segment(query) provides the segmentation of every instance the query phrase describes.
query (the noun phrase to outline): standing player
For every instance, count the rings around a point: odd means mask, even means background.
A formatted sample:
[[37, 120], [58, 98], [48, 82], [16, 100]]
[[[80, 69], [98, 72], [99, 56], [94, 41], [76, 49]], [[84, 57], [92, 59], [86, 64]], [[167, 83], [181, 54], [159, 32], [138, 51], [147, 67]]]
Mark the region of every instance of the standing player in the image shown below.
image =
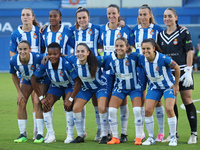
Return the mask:
[[[31, 51], [34, 52], [41, 53], [41, 35], [39, 32], [39, 23], [36, 21], [34, 12], [33, 11], [31, 8], [24, 8], [21, 13], [21, 20], [23, 24], [23, 25], [18, 26], [18, 29], [13, 32], [10, 39], [10, 44], [9, 49], [10, 53], [10, 57], [18, 53], [17, 48], [18, 45], [20, 41], [25, 40], [29, 41], [31, 47]], [[34, 140], [37, 134], [37, 126], [35, 118], [35, 107], [37, 107], [33, 105], [33, 113], [34, 125], [33, 138]], [[31, 93], [32, 102], [34, 101], [35, 95], [37, 99], [37, 97], [35, 94], [34, 90], [32, 94]], [[20, 79], [20, 75], [18, 75], [19, 77]]]
[[[43, 31], [42, 38], [44, 42], [43, 49], [45, 52], [46, 54], [47, 52], [47, 48], [49, 44], [53, 42], [57, 42], [61, 47], [61, 53], [67, 55], [68, 53], [68, 45], [72, 47], [74, 47], [74, 40], [72, 32], [66, 27], [65, 26], [61, 24], [62, 15], [60, 11], [61, 10], [56, 9], [52, 9], [49, 13], [49, 21], [50, 25]], [[67, 123], [67, 115], [69, 119], [70, 117], [72, 117], [72, 112], [69, 112], [65, 111], [66, 121]], [[48, 137], [48, 134], [47, 132], [45, 139], [45, 141]], [[53, 106], [51, 111], [52, 113], [53, 116]], [[68, 129], [69, 128], [67, 128], [66, 133]], [[46, 27], [45, 25], [44, 27]]]
[[[180, 67], [171, 58], [159, 53], [161, 50], [156, 42], [152, 39], [146, 39], [142, 42], [141, 47], [142, 45], [142, 51], [144, 56], [140, 56], [139, 59], [139, 65], [144, 71], [149, 81], [149, 85], [148, 90], [145, 101], [145, 123], [147, 130], [149, 134], [149, 138], [144, 142], [143, 141], [142, 145], [150, 145], [155, 144], [154, 135], [154, 123], [153, 114], [154, 108], [163, 95], [164, 95], [165, 103], [165, 107], [168, 118], [168, 122], [171, 134], [171, 139], [169, 145], [170, 146], [176, 146], [177, 144], [176, 133], [176, 122], [177, 122], [175, 114], [173, 110], [173, 109], [175, 102], [175, 97], [178, 93], [179, 89], [179, 84], [178, 86], [180, 74]], [[175, 80], [174, 82], [174, 77], [172, 74], [171, 69], [175, 69]]]
[[[156, 42], [157, 40], [158, 34], [163, 30], [160, 26], [155, 23], [155, 20], [152, 12], [150, 7], [146, 4], [143, 4], [139, 9], [138, 14], [137, 25], [133, 28], [134, 40], [134, 45], [136, 49], [136, 53], [137, 52], [140, 54], [142, 54], [141, 44], [143, 40], [149, 38], [153, 38]], [[161, 142], [163, 140], [164, 136], [164, 109], [161, 102], [160, 102], [156, 105], [155, 109], [155, 113], [158, 121], [159, 127], [159, 133], [156, 139], [157, 142]], [[147, 79], [146, 76], [143, 71], [140, 67], [137, 67], [137, 71], [139, 75], [139, 79], [142, 86], [143, 94], [142, 102], [143, 100], [142, 107], [142, 114], [144, 120], [144, 104], [146, 87], [147, 83]], [[143, 140], [145, 137], [144, 131], [143, 130]]]
[[[71, 111], [73, 107], [66, 107], [68, 103], [72, 104], [71, 98], [72, 100], [76, 95], [80, 89], [81, 85], [81, 81], [78, 76], [76, 72], [70, 63], [63, 57], [61, 57], [61, 48], [59, 44], [55, 42], [52, 43], [47, 46], [48, 54], [48, 61], [45, 65], [41, 64], [40, 66], [34, 74], [31, 79], [31, 82], [33, 86], [33, 88], [36, 92], [43, 106], [44, 112], [43, 114], [48, 134], [48, 138], [45, 141], [45, 143], [51, 143], [56, 141], [55, 134], [53, 128], [51, 113], [50, 111], [55, 102], [60, 99], [61, 96], [65, 95], [64, 105], [66, 111]], [[46, 72], [48, 76], [51, 81], [51, 85], [47, 93], [47, 97], [44, 97], [41, 91], [38, 87], [37, 81], [42, 75], [42, 74]], [[75, 85], [73, 81], [73, 79], [75, 81]]]
[[67, 55], [68, 53], [67, 45], [68, 46], [74, 47], [74, 40], [72, 32], [67, 28], [63, 25], [61, 23], [62, 16], [61, 12], [57, 9], [52, 9], [49, 13], [49, 21], [50, 25], [43, 31], [42, 38], [44, 42], [44, 45], [41, 46], [46, 47], [45, 53], [47, 53], [47, 48], [49, 44], [53, 42], [57, 42], [61, 47], [61, 53]]
[[[88, 45], [94, 55], [96, 56], [100, 55], [98, 53], [98, 43], [100, 36], [100, 26], [96, 25], [93, 24], [89, 22], [90, 20], [89, 12], [86, 8], [80, 7], [79, 7], [76, 12], [76, 25], [72, 27], [71, 28], [72, 31], [75, 39], [75, 46], [73, 54], [77, 53], [76, 52], [76, 48], [79, 43], [84, 43]], [[96, 96], [96, 94], [95, 93], [92, 98], [92, 102], [94, 106], [95, 111], [95, 115], [97, 126], [97, 131], [96, 136], [94, 140], [96, 141], [100, 141], [101, 131], [100, 119], [98, 107]], [[83, 108], [82, 115], [83, 119], [85, 124], [85, 120], [86, 106]], [[85, 125], [84, 124], [84, 126], [85, 129]], [[100, 113], [102, 113], [101, 111]]]
[[[119, 144], [120, 142], [118, 133], [118, 129], [117, 110], [123, 102], [126, 96], [130, 95], [131, 100], [134, 114], [135, 121], [136, 137], [135, 145], [141, 145], [142, 131], [142, 127], [143, 127], [142, 123], [141, 106], [142, 100], [141, 102], [142, 92], [141, 87], [139, 84], [137, 75], [136, 71], [136, 67], [138, 58], [138, 53], [132, 53], [130, 52], [132, 51], [130, 47], [126, 38], [122, 37], [116, 39], [115, 44], [115, 51], [116, 53], [113, 52], [110, 56], [104, 56], [105, 60], [102, 60], [105, 62], [104, 69], [107, 70], [111, 69], [115, 76], [115, 80], [114, 87], [111, 98], [109, 104], [109, 122], [110, 124], [113, 137], [111, 141], [107, 142], [107, 144]], [[128, 57], [127, 53], [131, 53]]]
[[101, 131], [101, 135], [102, 137], [99, 143], [102, 144], [106, 144], [108, 140], [108, 125], [107, 106], [109, 94], [107, 92], [107, 83], [105, 77], [104, 77], [101, 69], [102, 65], [101, 59], [97, 59], [92, 52], [87, 44], [83, 43], [79, 43], [77, 46], [76, 51], [76, 56], [72, 56], [67, 59], [72, 63], [77, 72], [83, 84], [80, 91], [79, 92], [76, 97], [73, 108], [73, 112], [74, 120], [76, 127], [78, 135], [79, 136], [70, 143], [77, 143], [84, 142], [84, 136], [83, 123], [81, 113], [82, 110], [85, 105], [95, 93], [97, 98], [99, 113], [100, 113]]
[[[99, 44], [103, 46], [104, 54], [104, 56], [109, 55], [115, 50], [114, 45], [115, 47], [115, 40], [120, 37], [124, 37], [128, 40], [130, 45], [133, 45], [133, 35], [131, 29], [127, 26], [126, 25], [123, 27], [119, 27], [120, 15], [119, 8], [117, 5], [113, 4], [112, 4], [108, 6], [107, 11], [107, 17], [109, 21], [106, 25], [103, 25], [100, 29], [100, 40]], [[126, 142], [127, 140], [127, 133], [128, 117], [129, 113], [128, 109], [127, 100], [125, 99], [121, 105], [120, 107], [121, 121], [122, 132], [121, 133], [121, 137], [120, 141], [122, 142]], [[111, 93], [112, 93], [113, 86], [114, 82], [114, 77], [110, 71], [108, 71], [104, 72], [104, 74], [107, 79], [108, 83], [108, 92]]]
[[[44, 56], [37, 53], [31, 52], [30, 42], [23, 40], [22, 41], [18, 43], [18, 54], [17, 54], [12, 57], [11, 56], [10, 65], [10, 73], [12, 74], [12, 78], [18, 93], [17, 100], [18, 110], [17, 114], [18, 118], [18, 124], [20, 132], [20, 135], [18, 139], [14, 140], [15, 143], [27, 142], [27, 130], [26, 132], [27, 116], [26, 105], [29, 97], [33, 90], [30, 79], [32, 75], [35, 70], [39, 65], [43, 57]], [[44, 121], [43, 120], [42, 109], [41, 104], [38, 97], [33, 98], [33, 105], [35, 106], [36, 114], [36, 123], [38, 128], [37, 133], [38, 133], [34, 142], [35, 143], [42, 143], [44, 139], [43, 138]], [[48, 80], [44, 77], [40, 76], [43, 77], [39, 80], [38, 80], [40, 89], [42, 94], [45, 95], [48, 88], [48, 84], [49, 84]], [[16, 76], [16, 72], [20, 73], [22, 78], [20, 83], [19, 85], [19, 80], [17, 74]], [[37, 96], [36, 93], [35, 96]]]
[[[180, 67], [181, 72], [181, 76], [179, 84], [180, 93], [182, 101], [186, 108], [187, 115], [191, 130], [191, 135], [188, 141], [188, 144], [192, 144], [197, 143], [197, 120], [196, 109], [193, 103], [192, 96], [192, 91], [194, 88], [192, 74], [193, 49], [192, 41], [191, 38], [190, 34], [188, 30], [184, 28], [181, 28], [178, 24], [178, 17], [175, 9], [171, 8], [167, 8], [164, 13], [164, 22], [167, 27], [167, 29], [159, 34], [158, 43], [165, 54], [172, 58]], [[165, 140], [168, 141], [170, 140], [170, 137]]]

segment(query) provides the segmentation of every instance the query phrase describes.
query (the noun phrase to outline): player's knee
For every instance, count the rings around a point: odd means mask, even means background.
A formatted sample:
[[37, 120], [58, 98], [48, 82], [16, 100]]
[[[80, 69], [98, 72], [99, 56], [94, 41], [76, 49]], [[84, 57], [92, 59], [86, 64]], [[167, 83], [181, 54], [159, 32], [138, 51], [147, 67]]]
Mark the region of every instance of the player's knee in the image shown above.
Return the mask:
[[99, 113], [103, 114], [107, 112], [107, 107], [102, 106], [98, 108], [99, 112]]
[[152, 116], [153, 112], [153, 110], [151, 108], [147, 107], [145, 107], [145, 117], [147, 117]]
[[166, 113], [170, 115], [171, 116], [174, 112], [174, 108], [172, 107], [165, 107]]

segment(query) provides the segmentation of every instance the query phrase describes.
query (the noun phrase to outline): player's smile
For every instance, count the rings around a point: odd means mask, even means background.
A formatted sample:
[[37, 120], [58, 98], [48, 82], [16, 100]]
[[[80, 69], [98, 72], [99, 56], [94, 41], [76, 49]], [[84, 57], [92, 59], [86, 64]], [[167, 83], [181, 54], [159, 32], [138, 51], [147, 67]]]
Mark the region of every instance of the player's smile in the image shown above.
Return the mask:
[[61, 54], [60, 50], [57, 48], [49, 48], [48, 51], [48, 58], [52, 64], [58, 63], [59, 62], [59, 58]]
[[155, 46], [154, 49], [150, 42], [146, 42], [148, 43], [143, 43], [142, 46], [142, 50], [143, 54], [147, 59], [148, 61], [153, 62], [153, 61], [155, 58]]
[[78, 59], [83, 66], [87, 61], [87, 58], [90, 52], [88, 51], [87, 50], [85, 46], [81, 45], [79, 45], [76, 50], [76, 54]]
[[117, 54], [119, 59], [121, 59], [125, 57], [126, 52], [128, 48], [126, 47], [125, 42], [121, 40], [117, 40], [115, 44], [115, 50]]

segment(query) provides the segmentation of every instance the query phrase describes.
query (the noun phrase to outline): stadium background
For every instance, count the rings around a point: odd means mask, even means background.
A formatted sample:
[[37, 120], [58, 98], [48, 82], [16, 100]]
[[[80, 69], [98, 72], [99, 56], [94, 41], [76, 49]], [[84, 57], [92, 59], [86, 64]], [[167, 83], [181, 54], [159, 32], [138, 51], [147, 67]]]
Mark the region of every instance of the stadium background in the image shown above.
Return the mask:
[[62, 23], [67, 26], [75, 25], [76, 18], [75, 16], [77, 7], [82, 6], [88, 8], [91, 17], [90, 21], [95, 24], [104, 24], [108, 21], [106, 15], [106, 9], [109, 4], [117, 4], [120, 8], [120, 13], [122, 18], [131, 28], [136, 25], [139, 7], [143, 4], [148, 4], [152, 9], [156, 22], [164, 28], [163, 16], [164, 10], [168, 7], [174, 7], [177, 11], [179, 24], [187, 27], [191, 33], [193, 44], [196, 48], [198, 42], [198, 35], [200, 35], [200, 0], [137, 0], [0, 0], [0, 72], [8, 72], [9, 68], [9, 49], [8, 51], [10, 35], [13, 31], [17, 29], [18, 25], [22, 25], [20, 17], [21, 15], [21, 10], [26, 7], [29, 7], [33, 9], [37, 20], [41, 25], [48, 23], [48, 14], [51, 9], [59, 9], [62, 14]]

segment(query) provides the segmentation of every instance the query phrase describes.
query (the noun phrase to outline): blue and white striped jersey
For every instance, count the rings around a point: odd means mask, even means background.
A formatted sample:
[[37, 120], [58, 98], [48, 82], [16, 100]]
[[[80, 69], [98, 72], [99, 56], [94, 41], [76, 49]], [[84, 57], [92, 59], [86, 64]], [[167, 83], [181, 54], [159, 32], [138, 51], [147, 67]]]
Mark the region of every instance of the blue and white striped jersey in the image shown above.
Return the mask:
[[96, 89], [103, 85], [106, 85], [107, 83], [105, 77], [104, 77], [101, 69], [102, 65], [103, 65], [101, 61], [101, 57], [98, 56], [97, 58], [98, 60], [99, 67], [98, 67], [94, 78], [91, 78], [91, 76], [89, 70], [88, 63], [84, 64], [86, 65], [81, 65], [79, 61], [76, 56], [75, 54], [74, 56], [66, 57], [64, 58], [68, 59], [71, 64], [73, 64], [73, 65], [77, 72], [79, 77], [81, 80], [85, 88], [90, 89]]
[[27, 65], [23, 65], [20, 61], [20, 59], [19, 54], [17, 54], [10, 58], [10, 71], [8, 71], [12, 74], [14, 74], [18, 71], [21, 74], [22, 78], [27, 79], [25, 80], [30, 80], [33, 73], [36, 69], [41, 63], [41, 61], [43, 57], [43, 55], [38, 53], [31, 52], [30, 55], [30, 59]]
[[108, 56], [104, 56], [104, 60], [103, 60], [105, 64], [104, 65], [104, 69], [107, 70], [112, 69], [112, 70], [115, 75], [115, 80], [114, 87], [116, 87], [119, 89], [128, 90], [132, 89], [130, 90], [140, 89], [141, 87], [139, 84], [136, 69], [136, 65], [138, 60], [138, 56], [139, 54], [135, 52], [136, 53], [131, 53], [128, 57], [126, 54], [125, 58], [122, 59], [118, 59], [115, 54], [114, 51], [112, 54]]
[[78, 76], [75, 70], [71, 64], [63, 57], [60, 57], [59, 62], [58, 69], [56, 70], [54, 70], [51, 62], [49, 60], [45, 65], [41, 64], [33, 74], [39, 78], [40, 78], [44, 72], [46, 72], [48, 76], [51, 81], [51, 86], [54, 87], [72, 87], [74, 84], [73, 78], [74, 79]]
[[13, 32], [10, 39], [9, 51], [15, 52], [16, 54], [18, 53], [17, 48], [18, 45], [20, 41], [25, 40], [29, 41], [31, 46], [32, 52], [34, 52], [41, 53], [40, 49], [41, 45], [41, 35], [39, 31], [39, 27], [33, 25], [31, 31], [27, 32], [23, 31], [22, 29], [22, 25], [17, 27], [19, 28]]
[[68, 52], [67, 45], [72, 46], [70, 47], [74, 47], [74, 40], [72, 31], [67, 28], [63, 25], [62, 24], [58, 32], [52, 32], [50, 28], [50, 24], [44, 31], [42, 35], [43, 41], [44, 41], [44, 45], [41, 46], [46, 47], [46, 49], [45, 53], [47, 53], [47, 47], [50, 43], [54, 42], [58, 42], [56, 43], [60, 44], [61, 48], [61, 53], [66, 54], [67, 56]]
[[173, 62], [173, 60], [169, 57], [163, 54], [156, 52], [156, 56], [153, 62], [154, 63], [149, 62], [143, 55], [139, 56], [139, 63], [138, 61], [139, 66], [143, 68], [147, 77], [149, 80], [149, 86], [148, 88], [149, 90], [154, 89], [167, 89], [171, 87], [174, 83], [175, 82], [174, 77], [172, 74], [170, 66]]
[[74, 55], [76, 52], [76, 46], [80, 43], [84, 43], [88, 45], [88, 46], [91, 50], [95, 56], [98, 56], [98, 43], [100, 36], [100, 26], [92, 24], [93, 23], [89, 23], [88, 28], [84, 30], [82, 30], [79, 26], [79, 29], [76, 29], [76, 26], [71, 27], [71, 31], [72, 30], [75, 37], [75, 46], [74, 51], [75, 49]]
[[107, 24], [102, 26], [100, 29], [100, 39], [99, 44], [102, 45], [103, 45], [104, 49], [104, 56], [106, 55], [110, 55], [111, 53], [115, 51], [115, 42], [117, 38], [121, 37], [125, 37], [128, 41], [130, 45], [131, 45], [135, 44], [133, 42], [133, 34], [131, 30], [128, 26], [125, 25], [124, 27], [117, 27], [117, 29], [111, 30], [113, 29], [109, 29], [108, 24], [107, 22]]
[[152, 24], [152, 22], [148, 28], [142, 28], [141, 24], [137, 25], [132, 29], [134, 36], [134, 42], [136, 50], [136, 52], [140, 53], [141, 55], [142, 53], [141, 44], [144, 39], [153, 38], [157, 43], [158, 34], [163, 31], [162, 27], [158, 26], [160, 25]]

